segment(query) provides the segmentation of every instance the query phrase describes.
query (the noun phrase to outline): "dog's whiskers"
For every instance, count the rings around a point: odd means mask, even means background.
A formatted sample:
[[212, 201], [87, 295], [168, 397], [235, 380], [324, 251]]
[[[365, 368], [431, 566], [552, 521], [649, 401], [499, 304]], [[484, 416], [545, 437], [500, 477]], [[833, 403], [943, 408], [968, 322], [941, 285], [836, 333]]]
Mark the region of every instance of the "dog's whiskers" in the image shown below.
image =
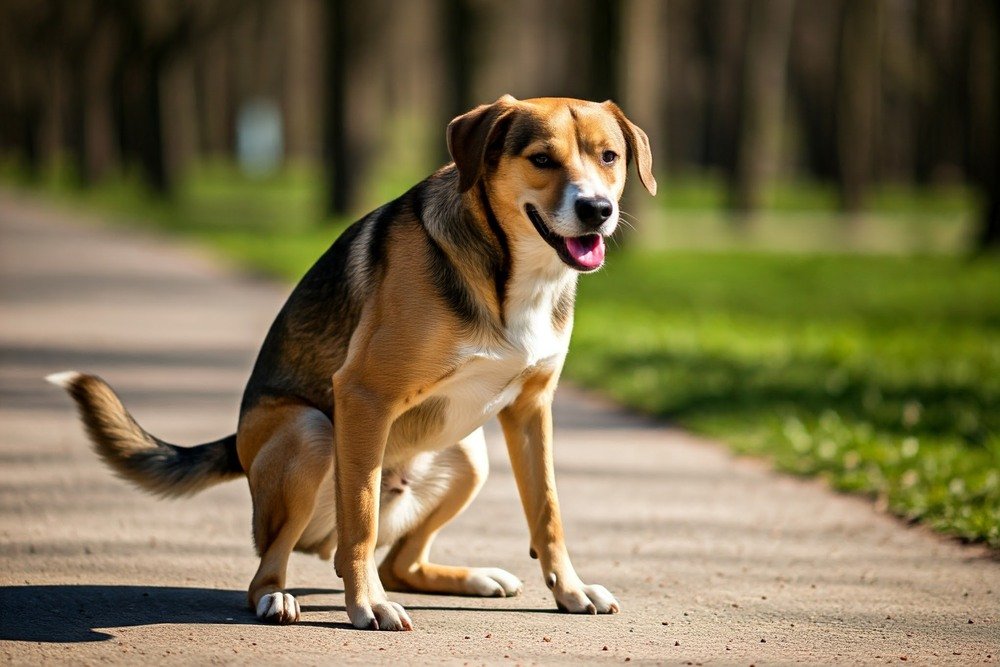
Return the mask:
[[623, 209], [619, 208], [619, 212], [621, 216], [626, 217], [630, 219], [634, 222], [638, 223], [639, 221], [638, 217], [628, 212]]
[[637, 230], [636, 226], [639, 222], [637, 217], [621, 208], [619, 208], [619, 222], [627, 228], [634, 231]]
[[624, 226], [631, 230], [635, 231], [636, 229], [635, 225], [634, 225], [626, 219], [624, 218], [619, 218], [620, 223]]

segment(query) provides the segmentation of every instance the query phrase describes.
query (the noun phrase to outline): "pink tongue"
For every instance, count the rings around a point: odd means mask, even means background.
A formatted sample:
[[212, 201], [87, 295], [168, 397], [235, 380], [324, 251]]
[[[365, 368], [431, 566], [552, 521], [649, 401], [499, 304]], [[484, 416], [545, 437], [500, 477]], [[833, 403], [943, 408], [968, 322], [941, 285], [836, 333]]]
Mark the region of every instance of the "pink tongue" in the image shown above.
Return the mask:
[[588, 268], [594, 268], [598, 267], [603, 263], [605, 256], [605, 246], [603, 237], [598, 234], [590, 234], [590, 235], [579, 237], [570, 237], [565, 239], [567, 249], [570, 255], [582, 266]]

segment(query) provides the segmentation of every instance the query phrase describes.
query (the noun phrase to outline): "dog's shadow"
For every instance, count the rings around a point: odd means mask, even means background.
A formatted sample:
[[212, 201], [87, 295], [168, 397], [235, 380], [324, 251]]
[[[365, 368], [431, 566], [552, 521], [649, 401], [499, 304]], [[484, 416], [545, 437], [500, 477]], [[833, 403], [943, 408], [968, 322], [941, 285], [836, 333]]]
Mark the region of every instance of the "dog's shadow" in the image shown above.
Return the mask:
[[[100, 629], [163, 624], [255, 625], [260, 622], [246, 604], [246, 591], [199, 588], [112, 585], [25, 585], [0, 587], [0, 641], [20, 641], [66, 643], [105, 641], [115, 636]], [[329, 611], [344, 612], [343, 606], [306, 603], [302, 596], [342, 594], [342, 590], [297, 588], [288, 590], [301, 600], [303, 612]], [[472, 607], [441, 605], [409, 606], [410, 610], [441, 610], [543, 612], [554, 613], [548, 609], [471, 608]], [[354, 629], [348, 622], [331, 621], [301, 621], [295, 625], [329, 628]]]
[[[113, 635], [99, 630], [103, 628], [165, 624], [258, 624], [256, 617], [246, 606], [246, 591], [195, 588], [113, 585], [26, 585], [0, 587], [0, 640], [67, 643], [111, 640]], [[337, 590], [297, 589], [289, 592], [300, 595], [341, 593]], [[332, 622], [321, 624], [327, 627], [351, 626]]]

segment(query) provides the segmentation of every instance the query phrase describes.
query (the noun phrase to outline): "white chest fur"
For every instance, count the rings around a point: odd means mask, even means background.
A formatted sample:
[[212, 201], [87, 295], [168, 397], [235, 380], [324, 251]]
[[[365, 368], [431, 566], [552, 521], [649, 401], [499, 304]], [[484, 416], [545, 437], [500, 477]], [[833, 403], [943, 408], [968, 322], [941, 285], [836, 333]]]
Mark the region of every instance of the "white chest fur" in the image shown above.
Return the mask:
[[520, 392], [525, 378], [535, 370], [558, 367], [566, 354], [569, 338], [569, 327], [558, 327], [553, 314], [561, 293], [572, 286], [575, 274], [568, 274], [560, 280], [530, 280], [511, 281], [505, 312], [505, 330], [502, 339], [491, 339], [464, 343], [459, 352], [464, 362], [444, 392], [455, 402], [481, 406], [482, 420], [472, 428], [477, 427], [512, 402]]
[[515, 400], [522, 390], [525, 379], [537, 370], [560, 367], [567, 350], [570, 326], [560, 326], [553, 314], [561, 294], [572, 287], [576, 276], [571, 274], [561, 280], [526, 284], [511, 283], [506, 312], [506, 325], [503, 335], [485, 335], [478, 339], [457, 342], [455, 353], [456, 366], [453, 373], [436, 387], [413, 412], [414, 416], [422, 411], [420, 428], [406, 428], [406, 415], [393, 427], [386, 452], [387, 460], [402, 461], [421, 451], [440, 450], [457, 442], [481, 426]]

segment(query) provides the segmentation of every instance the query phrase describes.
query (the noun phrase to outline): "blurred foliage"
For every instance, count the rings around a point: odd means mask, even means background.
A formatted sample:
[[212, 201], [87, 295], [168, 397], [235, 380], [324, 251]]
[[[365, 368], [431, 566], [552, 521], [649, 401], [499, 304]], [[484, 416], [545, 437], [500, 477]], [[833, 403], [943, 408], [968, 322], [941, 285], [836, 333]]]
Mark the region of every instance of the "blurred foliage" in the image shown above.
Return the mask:
[[[970, 215], [981, 205], [972, 189], [959, 183], [922, 186], [887, 183], [874, 190], [867, 209], [876, 213], [940, 218], [957, 214]], [[708, 172], [671, 175], [660, 180], [657, 201], [658, 206], [669, 211], [728, 211], [727, 193], [721, 175]], [[798, 180], [792, 181], [785, 180], [769, 185], [763, 199], [763, 209], [773, 212], [834, 212], [840, 209], [836, 186], [818, 181]]]
[[[964, 234], [933, 231], [901, 251], [929, 251], [940, 245], [978, 251], [1000, 248], [1000, 131], [1000, 12], [996, 0], [669, 0], [205, 0], [178, 2], [103, 0], [6, 0], [0, 3], [0, 160], [17, 160], [34, 176], [61, 160], [73, 166], [79, 188], [99, 187], [125, 169], [163, 198], [175, 197], [190, 167], [206, 159], [234, 159], [252, 174], [282, 164], [313, 164], [323, 169], [321, 209], [334, 216], [354, 215], [385, 201], [382, 183], [447, 162], [445, 127], [453, 117], [508, 93], [520, 98], [559, 95], [595, 100], [614, 99], [648, 135], [657, 170], [681, 184], [663, 197], [669, 210], [726, 211], [732, 219], [713, 214], [702, 246], [715, 249], [736, 246], [720, 228], [728, 222], [745, 234], [744, 217], [771, 213], [749, 237], [749, 247], [791, 249], [813, 237], [821, 249], [849, 245], [871, 213], [923, 217], [977, 192]], [[827, 211], [821, 222], [800, 217], [790, 243], [774, 214]], [[898, 232], [873, 236], [877, 252], [894, 251], [902, 237]], [[894, 182], [934, 189], [915, 196], [912, 187], [895, 191]], [[686, 173], [708, 182], [704, 189], [683, 182]]]

